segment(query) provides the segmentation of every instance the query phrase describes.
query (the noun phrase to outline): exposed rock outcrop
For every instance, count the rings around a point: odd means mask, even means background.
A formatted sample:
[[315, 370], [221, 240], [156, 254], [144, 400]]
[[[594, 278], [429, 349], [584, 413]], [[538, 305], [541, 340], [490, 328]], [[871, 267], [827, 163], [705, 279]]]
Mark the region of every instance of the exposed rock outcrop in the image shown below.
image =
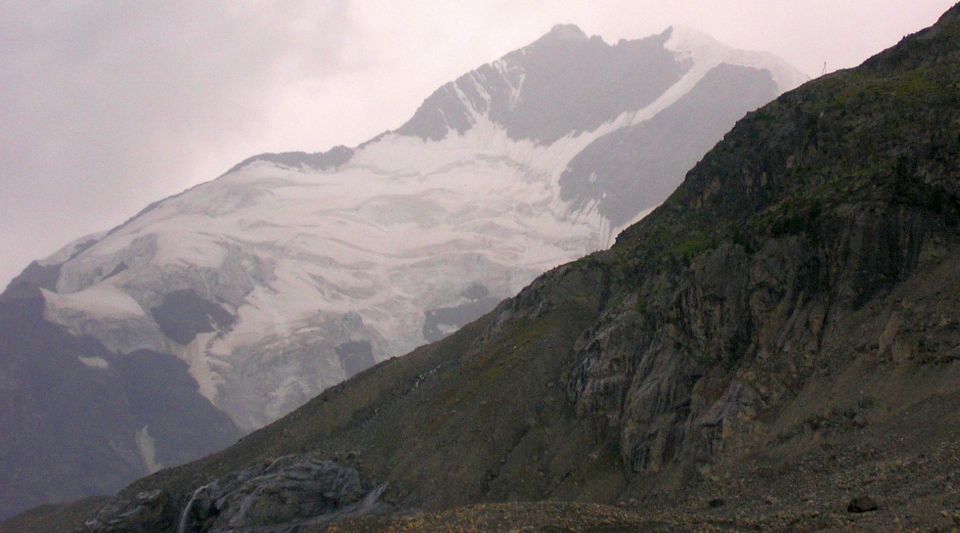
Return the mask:
[[358, 470], [314, 457], [290, 455], [278, 458], [253, 467], [241, 470], [198, 487], [185, 502], [162, 489], [143, 491], [116, 500], [101, 508], [95, 517], [85, 523], [84, 530], [96, 532], [175, 531], [179, 533], [245, 531], [287, 531], [300, 526], [320, 526], [338, 520], [388, 512], [393, 508], [379, 500], [385, 486], [371, 487], [362, 484]]

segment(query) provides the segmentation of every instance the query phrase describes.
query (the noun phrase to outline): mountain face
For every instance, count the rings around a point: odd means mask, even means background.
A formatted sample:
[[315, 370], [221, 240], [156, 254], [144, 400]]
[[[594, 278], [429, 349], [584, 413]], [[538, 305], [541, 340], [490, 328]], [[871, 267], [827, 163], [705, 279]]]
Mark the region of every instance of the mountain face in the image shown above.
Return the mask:
[[[74, 242], [53, 256], [31, 264], [6, 292], [27, 291], [29, 298], [9, 305], [31, 307], [32, 331], [15, 322], [2, 322], [0, 340], [14, 347], [52, 330], [64, 339], [29, 355], [12, 348], [3, 355], [19, 363], [3, 367], [13, 395], [9, 436], [33, 423], [31, 442], [4, 436], [4, 478], [17, 480], [4, 487], [0, 515], [48, 500], [104, 492], [160, 464], [167, 466], [204, 453], [285, 414], [323, 390], [383, 360], [445, 336], [492, 309], [549, 268], [610, 245], [618, 231], [663, 201], [688, 170], [740, 117], [802, 81], [795, 71], [769, 55], [733, 50], [691, 30], [673, 29], [649, 38], [610, 45], [571, 26], [558, 26], [538, 41], [439, 88], [403, 126], [354, 148], [338, 147], [322, 153], [261, 154], [241, 162], [220, 178], [153, 204], [118, 228]], [[117, 426], [98, 429], [98, 449], [123, 469], [84, 464], [79, 453], [68, 475], [58, 476], [21, 460], [59, 456], [63, 441], [82, 438], [47, 421], [70, 414], [88, 427], [102, 427], [92, 407], [101, 401], [117, 401]], [[57, 416], [31, 416], [21, 394], [40, 395], [54, 375], [92, 385], [62, 406], [48, 406]], [[161, 433], [160, 424], [133, 404], [169, 418], [165, 426], [223, 428], [202, 450], [186, 444], [193, 436]], [[154, 457], [129, 443], [154, 441], [158, 456]], [[177, 383], [176, 402], [164, 385]], [[59, 483], [57, 492], [43, 489], [45, 483]], [[88, 350], [57, 348], [77, 344]]]
[[0, 470], [3, 474], [0, 492], [5, 512], [42, 502], [70, 500], [84, 494], [108, 494], [131, 479], [163, 467], [180, 464], [235, 442], [241, 433], [232, 421], [199, 393], [185, 363], [174, 356], [144, 349], [121, 355], [110, 351], [94, 338], [74, 336], [63, 327], [44, 319], [44, 301], [40, 289], [24, 284], [16, 289], [8, 289], [0, 299], [0, 331], [17, 333], [0, 335]]
[[[960, 174], [960, 7], [954, 7], [937, 23], [855, 68], [820, 78], [747, 115], [688, 174], [679, 189], [654, 212], [622, 233], [612, 248], [549, 271], [487, 315], [439, 341], [378, 365], [326, 391], [294, 412], [206, 460], [157, 473], [128, 487], [87, 525], [98, 531], [119, 525], [161, 530], [177, 522], [203, 531], [201, 518], [235, 511], [216, 503], [199, 515], [192, 496], [200, 487], [227, 484], [234, 473], [280, 456], [322, 457], [358, 471], [367, 484], [388, 484], [382, 503], [401, 509], [441, 509], [483, 502], [559, 500], [618, 503], [671, 528], [924, 530], [951, 527], [960, 507], [955, 477], [960, 461], [960, 348]], [[417, 518], [388, 517], [347, 520], [340, 531], [417, 524]], [[491, 519], [481, 505], [423, 517], [421, 526], [444, 520]], [[276, 508], [262, 520], [305, 520]], [[153, 501], [149, 518], [127, 519], [146, 507], [136, 499]], [[512, 504], [514, 517], [521, 508], [543, 514], [535, 504]]]

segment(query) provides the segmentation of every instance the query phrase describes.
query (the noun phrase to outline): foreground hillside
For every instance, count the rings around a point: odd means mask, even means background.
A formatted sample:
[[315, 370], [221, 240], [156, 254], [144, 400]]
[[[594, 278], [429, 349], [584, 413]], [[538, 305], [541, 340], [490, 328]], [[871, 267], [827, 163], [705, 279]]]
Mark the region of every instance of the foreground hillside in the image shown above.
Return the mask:
[[[387, 361], [325, 392], [288, 416], [206, 459], [134, 482], [87, 524], [95, 530], [206, 530], [299, 524], [308, 529], [443, 529], [452, 524], [485, 524], [583, 530], [624, 527], [849, 529], [943, 528], [960, 521], [960, 278], [960, 7], [953, 7], [939, 22], [853, 69], [815, 80], [747, 116], [695, 167], [664, 205], [620, 235], [614, 248], [552, 270], [481, 319], [443, 340]], [[522, 503], [530, 512], [478, 503], [572, 500], [576, 505]], [[548, 505], [562, 506], [551, 517], [572, 517], [573, 523], [537, 519]], [[323, 497], [311, 496], [303, 487], [320, 482]], [[622, 509], [590, 506], [583, 502], [614, 504]], [[302, 476], [306, 471], [336, 478]]]

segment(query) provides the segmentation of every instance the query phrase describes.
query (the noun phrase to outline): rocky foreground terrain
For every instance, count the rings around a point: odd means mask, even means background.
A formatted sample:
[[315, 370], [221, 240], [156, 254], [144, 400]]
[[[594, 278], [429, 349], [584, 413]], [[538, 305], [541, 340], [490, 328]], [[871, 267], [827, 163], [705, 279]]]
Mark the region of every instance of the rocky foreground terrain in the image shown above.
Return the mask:
[[274, 532], [298, 523], [305, 530], [536, 530], [551, 531], [708, 530], [949, 530], [960, 527], [960, 132], [960, 5], [935, 24], [853, 69], [820, 78], [747, 115], [692, 171], [664, 205], [620, 235], [614, 247], [553, 270], [482, 318], [449, 337], [397, 359], [389, 360], [320, 395], [293, 413], [210, 458], [141, 479], [99, 510], [92, 503], [86, 528], [98, 531], [141, 530], [183, 530], [218, 530], [218, 516], [236, 516], [240, 509], [228, 498], [197, 507], [195, 495], [281, 461], [325, 460], [356, 474], [360, 489], [343, 502], [335, 490], [327, 498], [338, 520], [305, 509], [298, 489], [310, 478], [250, 500], [262, 510], [241, 527]]

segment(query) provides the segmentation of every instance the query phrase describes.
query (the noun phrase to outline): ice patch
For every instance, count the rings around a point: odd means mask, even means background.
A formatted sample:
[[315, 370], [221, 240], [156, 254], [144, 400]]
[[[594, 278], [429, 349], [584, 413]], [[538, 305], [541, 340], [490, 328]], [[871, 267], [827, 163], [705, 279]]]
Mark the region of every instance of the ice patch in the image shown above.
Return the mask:
[[215, 337], [216, 333], [199, 333], [190, 344], [183, 349], [180, 356], [188, 365], [188, 372], [198, 384], [198, 392], [215, 406], [218, 406], [218, 386], [223, 383], [223, 379], [211, 368], [215, 361], [206, 353], [211, 340]]
[[90, 243], [100, 241], [108, 232], [104, 231], [83, 236], [69, 243], [61, 248], [53, 254], [37, 262], [41, 265], [51, 265], [60, 264], [68, 260], [82, 248], [86, 248]]
[[105, 283], [100, 283], [89, 287], [81, 291], [67, 294], [60, 294], [45, 289], [41, 289], [46, 302], [48, 314], [54, 317], [65, 312], [76, 311], [100, 317], [115, 317], [120, 318], [131, 317], [142, 317], [146, 316], [142, 308], [131, 296], [120, 289]]
[[163, 468], [163, 465], [156, 461], [156, 444], [154, 439], [149, 433], [147, 424], [143, 428], [135, 433], [135, 440], [145, 468], [149, 474], [153, 474]]
[[92, 357], [78, 356], [78, 359], [85, 365], [92, 368], [105, 369], [109, 367], [109, 363], [101, 357]]
[[682, 57], [687, 57], [693, 60], [696, 67], [703, 71], [699, 77], [721, 63], [765, 69], [770, 72], [781, 93], [793, 89], [809, 80], [809, 77], [771, 53], [765, 52], [735, 49], [698, 30], [687, 27], [674, 25], [670, 28], [671, 34], [665, 45], [667, 49], [676, 52]]

